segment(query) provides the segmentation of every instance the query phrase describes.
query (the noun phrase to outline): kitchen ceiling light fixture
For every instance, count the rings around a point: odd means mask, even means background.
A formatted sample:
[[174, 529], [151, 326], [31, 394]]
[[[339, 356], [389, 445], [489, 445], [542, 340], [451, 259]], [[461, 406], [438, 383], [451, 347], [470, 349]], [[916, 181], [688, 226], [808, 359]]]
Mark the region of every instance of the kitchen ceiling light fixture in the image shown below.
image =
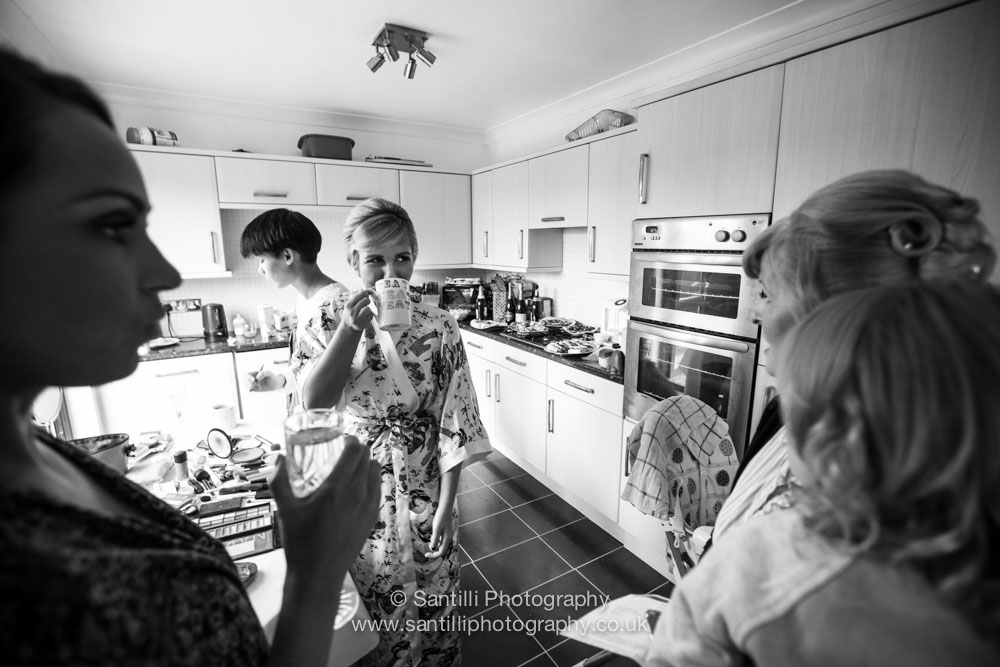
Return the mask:
[[408, 53], [409, 57], [404, 67], [404, 76], [408, 79], [414, 79], [417, 64], [415, 56], [428, 66], [432, 66], [436, 60], [436, 56], [425, 48], [425, 43], [428, 37], [426, 32], [394, 24], [386, 23], [373, 39], [372, 44], [376, 49], [376, 55], [367, 61], [368, 68], [374, 73], [384, 64], [386, 57], [394, 62], [398, 60], [401, 53]]

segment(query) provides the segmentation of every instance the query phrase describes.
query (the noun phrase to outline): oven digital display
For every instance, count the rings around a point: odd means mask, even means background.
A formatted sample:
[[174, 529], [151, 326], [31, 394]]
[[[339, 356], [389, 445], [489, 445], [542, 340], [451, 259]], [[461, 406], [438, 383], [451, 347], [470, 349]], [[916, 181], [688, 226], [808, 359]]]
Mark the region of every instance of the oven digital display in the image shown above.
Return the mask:
[[647, 225], [645, 228], [645, 233], [650, 234], [655, 234], [659, 232], [659, 230], [658, 226], [654, 225]]

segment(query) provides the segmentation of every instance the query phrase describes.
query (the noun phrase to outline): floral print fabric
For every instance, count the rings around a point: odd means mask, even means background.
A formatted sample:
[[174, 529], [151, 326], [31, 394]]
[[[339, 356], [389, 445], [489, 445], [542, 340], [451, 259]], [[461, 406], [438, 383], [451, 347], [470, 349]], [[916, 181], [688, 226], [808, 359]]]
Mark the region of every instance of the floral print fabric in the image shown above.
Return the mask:
[[[459, 634], [454, 630], [434, 631], [433, 621], [447, 621], [456, 610], [444, 601], [458, 591], [459, 578], [457, 501], [451, 513], [456, 537], [443, 557], [427, 560], [434, 516], [439, 502], [441, 475], [457, 465], [484, 457], [491, 449], [479, 413], [458, 326], [453, 317], [441, 309], [417, 302], [413, 304], [413, 325], [396, 336], [395, 346], [405, 378], [394, 372], [377, 338], [369, 331], [362, 337], [343, 396], [349, 431], [367, 445], [382, 468], [382, 498], [378, 521], [350, 572], [373, 619], [398, 622], [395, 631], [384, 622], [379, 644], [360, 664], [384, 666], [460, 665]], [[339, 310], [322, 326], [331, 328], [316, 337], [329, 339], [339, 322]], [[426, 631], [404, 632], [405, 620], [419, 623]], [[423, 591], [421, 607], [415, 604], [416, 589]]]

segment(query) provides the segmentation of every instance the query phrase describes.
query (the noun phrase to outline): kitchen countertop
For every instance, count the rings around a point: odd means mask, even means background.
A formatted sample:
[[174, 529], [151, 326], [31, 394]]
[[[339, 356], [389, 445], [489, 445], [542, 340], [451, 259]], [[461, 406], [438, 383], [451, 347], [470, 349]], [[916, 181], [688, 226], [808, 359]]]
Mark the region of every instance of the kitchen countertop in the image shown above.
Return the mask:
[[235, 352], [242, 352], [289, 347], [289, 338], [272, 338], [266, 342], [262, 341], [259, 334], [250, 338], [238, 336], [234, 345], [228, 344], [227, 340], [211, 340], [203, 338], [184, 337], [178, 344], [167, 347], [149, 350], [146, 354], [140, 354], [140, 361], [171, 359], [212, 354]]
[[566, 357], [555, 354], [547, 353], [535, 347], [507, 337], [500, 335], [501, 331], [485, 331], [471, 327], [466, 321], [458, 322], [460, 329], [484, 336], [523, 351], [531, 353], [574, 368], [621, 385], [625, 384], [621, 375], [611, 375], [607, 369], [601, 367], [593, 354], [582, 357]]

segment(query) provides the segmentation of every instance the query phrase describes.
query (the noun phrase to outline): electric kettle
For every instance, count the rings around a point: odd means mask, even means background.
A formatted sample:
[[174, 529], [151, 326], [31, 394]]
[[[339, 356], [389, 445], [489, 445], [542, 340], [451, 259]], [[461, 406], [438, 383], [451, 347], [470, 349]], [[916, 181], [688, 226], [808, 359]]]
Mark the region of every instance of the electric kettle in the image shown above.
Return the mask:
[[202, 305], [202, 317], [204, 333], [204, 337], [208, 339], [220, 339], [224, 340], [228, 338], [228, 330], [226, 316], [222, 304], [212, 303]]
[[629, 320], [627, 299], [621, 298], [616, 300], [606, 301], [603, 305], [603, 314], [602, 332], [608, 334], [612, 343], [623, 343], [624, 336]]

